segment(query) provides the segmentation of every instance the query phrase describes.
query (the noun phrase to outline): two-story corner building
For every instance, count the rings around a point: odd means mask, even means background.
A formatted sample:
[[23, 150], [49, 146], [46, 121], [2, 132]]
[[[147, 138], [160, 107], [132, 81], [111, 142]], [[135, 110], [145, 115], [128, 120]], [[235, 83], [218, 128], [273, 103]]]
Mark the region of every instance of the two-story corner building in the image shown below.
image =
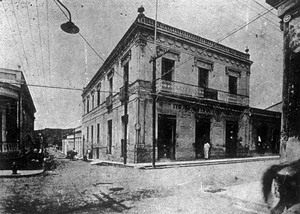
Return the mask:
[[22, 71], [0, 68], [0, 126], [1, 130], [0, 139], [0, 158], [10, 158], [22, 155], [26, 149], [31, 147], [29, 140], [29, 136], [33, 136], [34, 126], [34, 121], [35, 119], [34, 114], [36, 111], [30, 92], [28, 88]]
[[[201, 37], [159, 22], [157, 24], [157, 53], [160, 57], [156, 61], [156, 87], [155, 94], [152, 88], [153, 76], [153, 68], [152, 59], [154, 47], [154, 35], [155, 21], [140, 13], [137, 18], [89, 83], [82, 94], [83, 102], [83, 110], [82, 129], [85, 151], [91, 150], [94, 158], [98, 158], [117, 161], [122, 161], [126, 154], [128, 163], [152, 162], [153, 148], [152, 140], [153, 126], [153, 95], [155, 95], [156, 107], [156, 132], [155, 157], [157, 161], [165, 159], [176, 160], [191, 160], [203, 157], [203, 146], [205, 141], [209, 141], [212, 145], [211, 156], [217, 158], [247, 156], [250, 149], [256, 150], [255, 146], [249, 145], [256, 143], [251, 139], [249, 111], [249, 87], [251, 62], [248, 53], [244, 53], [216, 43]], [[126, 128], [128, 131], [126, 149], [123, 145]], [[127, 118], [124, 113], [126, 104], [128, 108]], [[124, 85], [128, 79], [128, 92]]]

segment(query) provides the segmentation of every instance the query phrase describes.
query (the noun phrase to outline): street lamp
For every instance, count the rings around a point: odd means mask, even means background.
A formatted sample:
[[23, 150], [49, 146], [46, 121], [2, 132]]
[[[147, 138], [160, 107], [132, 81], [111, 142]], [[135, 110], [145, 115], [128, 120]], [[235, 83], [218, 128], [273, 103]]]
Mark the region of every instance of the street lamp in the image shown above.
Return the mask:
[[80, 33], [79, 32], [79, 28], [72, 22], [71, 18], [71, 14], [67, 7], [60, 2], [60, 0], [56, 0], [58, 3], [66, 9], [69, 15], [69, 21], [65, 23], [61, 24], [61, 29], [67, 33], [72, 34]]

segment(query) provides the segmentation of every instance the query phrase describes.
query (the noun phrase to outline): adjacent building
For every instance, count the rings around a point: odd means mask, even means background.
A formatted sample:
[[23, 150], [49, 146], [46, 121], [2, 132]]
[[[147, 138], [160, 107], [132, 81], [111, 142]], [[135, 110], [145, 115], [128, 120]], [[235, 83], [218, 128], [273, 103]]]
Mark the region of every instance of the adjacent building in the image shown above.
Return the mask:
[[62, 151], [64, 154], [68, 154], [66, 153], [71, 150], [75, 150], [77, 152], [77, 156], [80, 157], [82, 157], [85, 152], [83, 148], [82, 139], [81, 126], [79, 126], [74, 129], [72, 134], [68, 135], [65, 139], [62, 140]]
[[12, 70], [8, 69], [0, 68], [0, 126], [1, 130], [0, 139], [0, 158], [9, 158], [21, 156], [27, 150], [33, 147], [33, 143], [32, 139], [34, 128], [34, 122], [35, 118], [34, 115], [36, 111], [31, 95], [26, 83], [24, 76], [22, 72], [18, 70]]
[[[82, 95], [83, 101], [82, 136], [85, 150], [92, 152], [92, 158], [119, 161], [123, 161], [125, 157], [129, 163], [152, 162], [153, 152], [155, 150], [155, 160], [160, 161], [165, 159], [174, 160], [191, 160], [203, 158], [203, 146], [206, 141], [211, 142], [211, 158], [243, 157], [258, 154], [257, 141], [262, 134], [257, 131], [262, 124], [267, 126], [264, 136], [270, 137], [274, 127], [268, 127], [273, 119], [279, 122], [280, 130], [280, 116], [275, 113], [249, 108], [249, 86], [252, 62], [248, 50], [244, 53], [160, 22], [157, 23], [157, 47], [154, 46], [154, 35], [155, 21], [145, 16], [140, 8], [140, 13], [135, 21], [131, 26], [86, 87]], [[153, 67], [153, 51], [156, 47], [156, 67]], [[260, 118], [270, 118], [269, 122], [263, 123]], [[155, 132], [155, 145], [152, 139]]]

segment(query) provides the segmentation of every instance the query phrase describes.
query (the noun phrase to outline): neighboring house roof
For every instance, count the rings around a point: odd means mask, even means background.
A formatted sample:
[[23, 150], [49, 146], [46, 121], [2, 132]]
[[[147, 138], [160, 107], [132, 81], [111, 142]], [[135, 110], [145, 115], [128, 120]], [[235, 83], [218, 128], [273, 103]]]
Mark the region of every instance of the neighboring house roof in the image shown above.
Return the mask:
[[31, 110], [34, 114], [36, 111], [36, 110], [30, 91], [27, 85], [26, 80], [22, 71], [9, 69], [4, 68], [0, 68], [0, 82], [4, 84], [11, 85], [18, 88], [22, 91], [22, 94], [25, 93], [25, 99], [27, 103], [29, 103]]
[[273, 111], [282, 112], [282, 101], [279, 102], [264, 109], [267, 110]]

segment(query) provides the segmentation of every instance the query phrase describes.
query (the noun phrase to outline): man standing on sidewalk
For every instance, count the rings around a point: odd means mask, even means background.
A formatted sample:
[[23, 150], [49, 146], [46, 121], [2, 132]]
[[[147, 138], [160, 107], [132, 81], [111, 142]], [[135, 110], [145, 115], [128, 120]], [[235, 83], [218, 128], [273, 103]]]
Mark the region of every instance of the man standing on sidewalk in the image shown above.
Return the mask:
[[209, 154], [210, 146], [209, 142], [206, 141], [205, 145], [204, 143], [204, 156], [206, 160], [209, 159]]

